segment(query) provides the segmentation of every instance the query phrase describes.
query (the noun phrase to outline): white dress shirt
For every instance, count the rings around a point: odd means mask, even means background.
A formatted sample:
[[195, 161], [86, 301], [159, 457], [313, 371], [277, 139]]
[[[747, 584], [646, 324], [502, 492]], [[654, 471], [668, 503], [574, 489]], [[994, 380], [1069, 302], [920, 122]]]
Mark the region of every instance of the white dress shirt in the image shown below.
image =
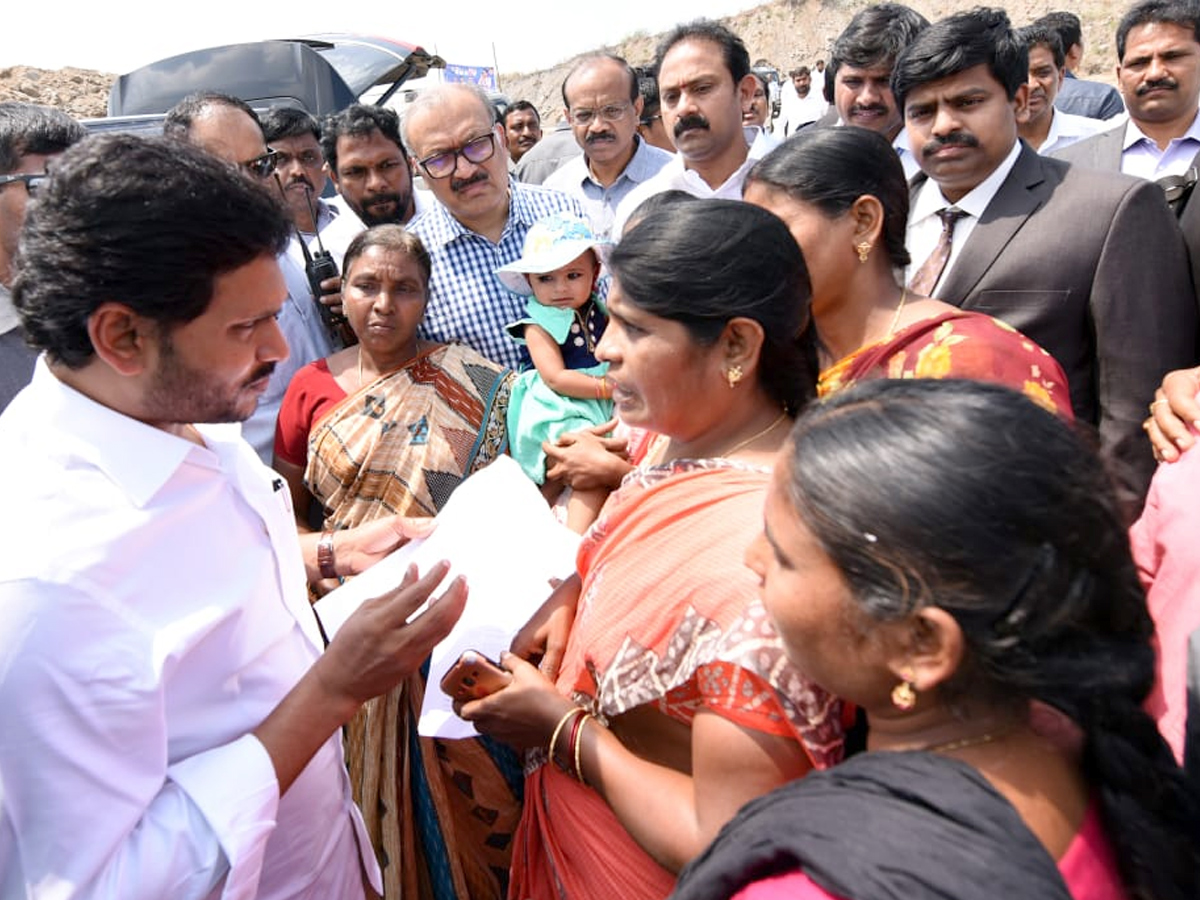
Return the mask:
[[40, 359], [32, 382], [0, 417], [0, 467], [13, 475], [5, 495], [14, 513], [0, 520], [0, 896], [7, 898], [224, 899], [361, 897], [364, 866], [378, 885], [378, 871], [351, 796], [337, 733], [326, 742], [281, 799], [271, 760], [252, 732], [311, 666], [321, 652], [286, 487], [259, 463], [234, 426], [200, 426], [205, 448], [115, 412], [61, 383]]
[[653, 195], [670, 190], [680, 190], [702, 199], [724, 199], [741, 200], [744, 181], [749, 171], [759, 160], [750, 154], [746, 159], [719, 187], [713, 188], [694, 170], [686, 167], [683, 157], [678, 154], [668, 161], [656, 175], [633, 190], [618, 207], [613, 225], [612, 240], [619, 239], [630, 216], [640, 204]]
[[1198, 113], [1185, 133], [1171, 140], [1165, 150], [1160, 150], [1154, 140], [1146, 136], [1131, 118], [1126, 124], [1121, 166], [1121, 172], [1150, 180], [1157, 180], [1166, 176], [1184, 174], [1200, 150], [1200, 113]]
[[1108, 128], [1105, 121], [1063, 112], [1052, 107], [1052, 116], [1050, 128], [1045, 139], [1041, 145], [1035, 148], [1040, 155], [1048, 155], [1055, 151], [1063, 148]]
[[957, 221], [953, 233], [950, 255], [937, 284], [931, 294], [940, 297], [938, 289], [946, 280], [976, 224], [998, 192], [1016, 162], [1022, 147], [1021, 141], [1017, 140], [1007, 156], [986, 179], [956, 202], [952, 203], [945, 199], [938, 184], [931, 177], [923, 182], [912, 205], [906, 235], [906, 245], [912, 261], [906, 272], [904, 280], [907, 284], [938, 245], [943, 228], [938, 212], [949, 206], [953, 206], [968, 214]]

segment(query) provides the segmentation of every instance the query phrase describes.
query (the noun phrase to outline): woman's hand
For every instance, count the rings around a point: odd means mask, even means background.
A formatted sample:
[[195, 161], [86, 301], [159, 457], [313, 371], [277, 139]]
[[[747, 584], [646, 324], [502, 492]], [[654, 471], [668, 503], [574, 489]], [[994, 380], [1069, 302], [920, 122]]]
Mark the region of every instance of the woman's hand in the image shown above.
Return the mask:
[[1178, 459], [1180, 452], [1191, 447], [1195, 439], [1189, 429], [1189, 425], [1200, 427], [1200, 405], [1197, 401], [1197, 395], [1200, 391], [1200, 367], [1191, 369], [1179, 370], [1168, 373], [1155, 393], [1155, 399], [1151, 405], [1151, 415], [1144, 423], [1144, 427], [1153, 446], [1155, 457], [1160, 461], [1172, 462]]
[[500, 690], [484, 698], [464, 703], [456, 701], [453, 708], [460, 717], [473, 723], [478, 730], [514, 747], [522, 749], [547, 745], [557, 724], [575, 704], [559, 694], [554, 685], [538, 668], [510, 653], [503, 653], [499, 663], [514, 676], [511, 682]]
[[578, 574], [573, 574], [570, 578], [558, 585], [549, 597], [514, 638], [510, 646], [511, 653], [538, 666], [542, 673], [552, 681], [557, 679], [565, 649], [574, 620], [582, 582]]
[[598, 488], [616, 488], [631, 468], [627, 455], [627, 441], [609, 436], [618, 423], [615, 419], [603, 424], [580, 431], [562, 434], [555, 442], [544, 442], [541, 447], [546, 455], [546, 476], [548, 480], [560, 480], [577, 490], [590, 490]]

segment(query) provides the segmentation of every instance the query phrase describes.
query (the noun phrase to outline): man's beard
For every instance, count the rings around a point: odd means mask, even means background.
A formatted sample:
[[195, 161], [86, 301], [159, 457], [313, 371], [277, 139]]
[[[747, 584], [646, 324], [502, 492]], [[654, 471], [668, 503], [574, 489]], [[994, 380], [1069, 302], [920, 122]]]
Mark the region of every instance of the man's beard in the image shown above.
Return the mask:
[[[369, 227], [385, 224], [404, 224], [412, 200], [411, 193], [407, 194], [397, 192], [393, 193], [372, 195], [360, 208], [355, 210], [363, 224]], [[394, 210], [384, 213], [372, 213], [372, 207], [390, 203], [395, 203]]]

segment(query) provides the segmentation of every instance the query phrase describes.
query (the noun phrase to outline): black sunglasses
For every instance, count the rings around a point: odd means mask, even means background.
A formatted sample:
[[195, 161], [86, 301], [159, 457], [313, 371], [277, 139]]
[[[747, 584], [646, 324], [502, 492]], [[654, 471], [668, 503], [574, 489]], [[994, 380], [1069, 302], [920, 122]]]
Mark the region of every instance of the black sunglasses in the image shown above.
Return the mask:
[[253, 159], [240, 163], [241, 167], [254, 176], [260, 178], [265, 178], [269, 176], [275, 171], [278, 160], [278, 152], [268, 148], [267, 152]]

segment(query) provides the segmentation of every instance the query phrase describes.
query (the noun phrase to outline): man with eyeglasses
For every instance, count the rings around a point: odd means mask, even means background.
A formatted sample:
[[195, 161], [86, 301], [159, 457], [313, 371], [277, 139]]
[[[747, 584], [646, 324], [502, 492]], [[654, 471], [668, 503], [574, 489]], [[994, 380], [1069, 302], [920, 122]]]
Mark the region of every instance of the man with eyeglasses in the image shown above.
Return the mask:
[[635, 188], [620, 204], [613, 225], [613, 236], [620, 235], [628, 218], [646, 198], [674, 188], [702, 198], [741, 199], [742, 182], [754, 161], [751, 155], [752, 134], [743, 129], [742, 112], [752, 98], [757, 80], [751, 71], [749, 54], [742, 40], [720, 23], [702, 19], [676, 27], [658, 45], [655, 60], [664, 126], [672, 137], [679, 153], [652, 178]]
[[252, 177], [264, 181], [273, 174], [275, 166], [275, 153], [267, 147], [258, 115], [246, 102], [231, 95], [214, 91], [198, 91], [187, 96], [168, 111], [164, 120], [164, 136], [189, 142], [200, 147], [210, 154], [239, 166]]
[[583, 57], [569, 72], [562, 85], [564, 111], [583, 154], [566, 163], [543, 183], [546, 187], [561, 190], [580, 200], [591, 222], [594, 233], [602, 240], [610, 239], [617, 206], [632, 190], [656, 175], [673, 155], [650, 145], [638, 136], [638, 126], [643, 107], [637, 75], [624, 59], [607, 53], [597, 53]]
[[432, 259], [429, 299], [420, 336], [440, 342], [462, 342], [495, 362], [515, 368], [530, 361], [526, 350], [509, 337], [504, 326], [523, 317], [525, 298], [509, 293], [495, 276], [495, 269], [519, 259], [526, 233], [536, 221], [557, 211], [583, 216], [579, 202], [558, 191], [519, 183], [509, 178], [507, 143], [487, 94], [472, 84], [442, 84], [423, 91], [409, 106], [401, 126], [404, 142], [438, 203], [416, 217], [408, 228], [422, 239]]
[[11, 297], [10, 289], [14, 278], [13, 263], [28, 201], [44, 180], [48, 161], [85, 136], [85, 129], [67, 114], [51, 108], [20, 102], [2, 102], [0, 106], [0, 412], [4, 409], [19, 390], [30, 382], [37, 354], [27, 345]]

